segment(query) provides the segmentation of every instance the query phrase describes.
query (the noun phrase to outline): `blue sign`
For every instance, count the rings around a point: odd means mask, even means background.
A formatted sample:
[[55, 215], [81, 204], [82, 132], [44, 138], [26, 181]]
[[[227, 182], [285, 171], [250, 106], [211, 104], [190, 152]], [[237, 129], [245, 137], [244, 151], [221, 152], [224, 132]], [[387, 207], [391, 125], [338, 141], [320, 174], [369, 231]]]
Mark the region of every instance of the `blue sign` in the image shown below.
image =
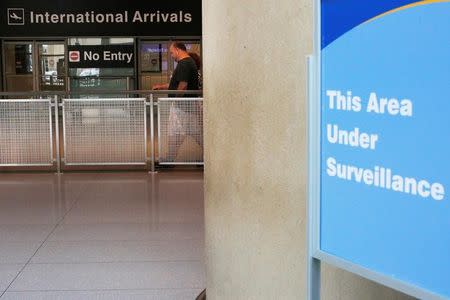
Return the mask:
[[450, 1], [435, 1], [381, 0], [373, 1], [340, 0], [321, 0], [321, 162], [320, 251], [386, 277], [443, 298], [450, 298]]

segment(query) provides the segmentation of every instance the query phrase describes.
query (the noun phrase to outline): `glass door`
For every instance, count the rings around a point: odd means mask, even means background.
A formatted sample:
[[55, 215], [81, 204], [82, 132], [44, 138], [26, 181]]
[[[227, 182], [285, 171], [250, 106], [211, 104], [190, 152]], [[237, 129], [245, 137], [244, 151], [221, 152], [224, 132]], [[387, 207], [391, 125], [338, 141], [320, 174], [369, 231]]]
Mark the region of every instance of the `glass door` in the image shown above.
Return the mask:
[[[98, 65], [93, 61], [90, 66], [80, 67], [75, 67], [69, 63], [68, 74], [70, 78], [70, 91], [75, 92], [82, 92], [83, 90], [118, 91], [133, 90], [135, 87], [135, 64], [132, 66], [118, 66], [112, 62], [110, 65]], [[133, 47], [133, 57], [132, 61], [135, 62], [134, 43], [134, 38], [127, 37], [103, 38], [86, 38], [80, 37], [78, 38], [68, 38], [68, 47], [75, 46], [79, 49], [91, 49], [100, 53], [105, 50], [113, 50], [121, 46]], [[115, 94], [113, 95], [108, 95], [108, 97], [125, 97], [128, 95]], [[93, 98], [92, 94], [86, 97]], [[80, 94], [80, 97], [85, 97], [85, 95]]]
[[3, 45], [4, 61], [4, 90], [8, 92], [52, 91], [62, 91], [66, 90], [66, 81], [67, 71], [65, 60], [65, 45], [64, 41], [51, 42], [21, 41], [5, 41]]
[[36, 87], [34, 77], [35, 70], [34, 65], [34, 46], [33, 42], [27, 42], [4, 42], [4, 61], [5, 91], [10, 92], [27, 92], [36, 90]]
[[154, 85], [168, 83], [170, 79], [168, 46], [169, 46], [167, 41], [163, 42], [155, 41], [141, 41], [139, 45], [139, 60], [140, 64], [139, 67], [140, 89], [145, 90], [151, 90]]
[[64, 42], [37, 42], [38, 56], [38, 76], [37, 80], [39, 89], [41, 91], [62, 91], [66, 90], [66, 75], [67, 77], [65, 58], [65, 46]]
[[[151, 90], [154, 85], [169, 83], [172, 74], [177, 64], [171, 57], [168, 50], [172, 41], [158, 41], [142, 40], [139, 44], [139, 79], [140, 89], [145, 90]], [[194, 53], [200, 56], [201, 52], [201, 45], [200, 41], [183, 41], [189, 53]]]

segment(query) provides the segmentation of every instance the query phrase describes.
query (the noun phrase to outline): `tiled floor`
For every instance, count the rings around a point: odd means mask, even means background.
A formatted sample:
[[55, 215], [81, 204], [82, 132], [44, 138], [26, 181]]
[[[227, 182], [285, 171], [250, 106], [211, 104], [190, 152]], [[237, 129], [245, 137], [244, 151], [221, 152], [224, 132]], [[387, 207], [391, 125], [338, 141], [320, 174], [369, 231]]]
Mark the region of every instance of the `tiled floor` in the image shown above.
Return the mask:
[[203, 177], [201, 172], [182, 171], [177, 172], [161, 172], [153, 175], [144, 172], [128, 173], [67, 173], [59, 176], [54, 174], [0, 174], [0, 299], [133, 299], [184, 300], [194, 299], [205, 286], [203, 247]]

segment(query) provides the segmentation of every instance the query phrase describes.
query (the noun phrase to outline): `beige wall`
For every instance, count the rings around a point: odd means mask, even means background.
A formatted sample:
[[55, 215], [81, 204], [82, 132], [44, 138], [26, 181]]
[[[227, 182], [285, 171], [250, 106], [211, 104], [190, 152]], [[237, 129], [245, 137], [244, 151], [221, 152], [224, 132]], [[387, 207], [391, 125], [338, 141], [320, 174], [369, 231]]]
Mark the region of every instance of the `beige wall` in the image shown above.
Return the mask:
[[[307, 124], [305, 56], [312, 52], [312, 2], [301, 0], [203, 0], [205, 116], [206, 245], [207, 261], [207, 295], [209, 300], [218, 299], [306, 299], [306, 191], [307, 183], [306, 128]], [[323, 299], [404, 299], [399, 294], [353, 275], [327, 267], [323, 275]]]

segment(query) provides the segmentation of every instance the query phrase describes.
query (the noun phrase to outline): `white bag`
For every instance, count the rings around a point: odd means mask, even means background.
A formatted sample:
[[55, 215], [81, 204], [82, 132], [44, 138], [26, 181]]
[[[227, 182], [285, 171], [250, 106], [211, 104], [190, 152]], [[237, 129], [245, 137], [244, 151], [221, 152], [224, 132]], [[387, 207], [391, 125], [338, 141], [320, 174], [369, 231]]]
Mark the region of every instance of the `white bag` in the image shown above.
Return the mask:
[[177, 107], [173, 102], [170, 107], [169, 114], [169, 119], [168, 130], [169, 136], [181, 135], [185, 135], [186, 134], [185, 129], [183, 125], [184, 112]]

